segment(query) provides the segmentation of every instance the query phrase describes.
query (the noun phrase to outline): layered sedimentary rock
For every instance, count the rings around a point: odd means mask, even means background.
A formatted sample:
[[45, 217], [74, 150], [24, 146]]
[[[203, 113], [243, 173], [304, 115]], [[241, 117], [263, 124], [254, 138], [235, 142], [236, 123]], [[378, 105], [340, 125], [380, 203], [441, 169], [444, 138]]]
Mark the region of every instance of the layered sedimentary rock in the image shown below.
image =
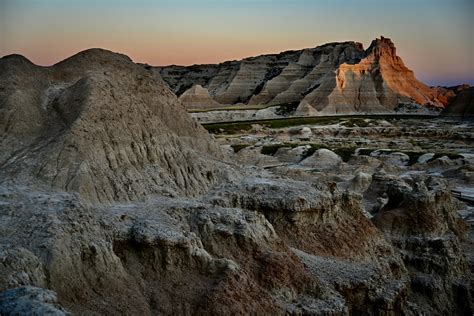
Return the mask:
[[180, 95], [179, 99], [187, 109], [202, 109], [216, 107], [220, 104], [213, 100], [209, 94], [208, 90], [199, 85], [195, 85], [187, 90], [181, 95]]
[[[223, 155], [211, 136], [192, 119], [178, 100], [164, 85], [156, 71], [134, 64], [125, 56], [101, 50], [87, 50], [48, 68], [35, 66], [21, 56], [9, 56], [0, 60], [0, 305], [1, 314], [44, 313], [55, 314], [148, 315], [307, 314], [320, 315], [432, 313], [434, 307], [447, 312], [472, 313], [467, 284], [461, 282], [467, 268], [457, 244], [462, 235], [453, 203], [442, 184], [426, 181], [425, 188], [408, 182], [394, 187], [382, 177], [365, 177], [353, 183], [367, 199], [382, 194], [388, 195], [388, 203], [373, 211], [374, 220], [364, 210], [361, 195], [339, 189], [337, 183], [325, 181], [320, 169], [327, 172], [348, 166], [335, 153], [321, 149], [310, 155], [308, 147], [278, 152], [274, 157], [261, 153], [259, 148], [245, 148], [248, 158], [266, 163], [263, 157], [296, 162], [307, 159], [308, 181], [286, 178], [256, 167], [240, 167]], [[422, 245], [423, 251], [439, 244], [441, 250], [418, 259], [412, 247]], [[291, 133], [303, 140], [313, 136], [313, 130], [306, 128], [294, 128]], [[398, 240], [418, 241], [418, 233], [427, 238], [418, 243], [399, 244]], [[301, 62], [312, 62], [307, 55]], [[409, 226], [418, 220], [418, 228]], [[423, 275], [433, 270], [435, 275]]]
[[[370, 195], [376, 192], [385, 194], [388, 202], [379, 210], [374, 211], [374, 223], [387, 237], [394, 246], [400, 250], [406, 267], [410, 272], [413, 296], [422, 296], [428, 293], [436, 299], [429, 302], [419, 301], [416, 311], [432, 314], [449, 314], [466, 315], [471, 312], [470, 302], [471, 298], [468, 276], [469, 268], [461, 244], [466, 230], [465, 223], [458, 217], [456, 204], [447, 190], [445, 181], [429, 177], [412, 177], [409, 182], [382, 174], [375, 174], [371, 187], [368, 191]], [[446, 258], [445, 253], [451, 253]]]
[[[103, 207], [89, 205], [71, 194], [34, 191], [24, 188], [2, 187], [0, 211], [2, 215], [0, 246], [1, 270], [0, 290], [27, 286], [46, 287], [55, 291], [59, 302], [66, 310], [75, 314], [167, 314], [243, 314], [293, 311], [326, 309], [341, 313], [347, 308], [339, 297], [330, 297], [318, 280], [310, 275], [296, 256], [280, 239], [263, 215], [253, 211], [218, 207], [190, 200], [160, 198], [141, 203], [126, 203]], [[26, 308], [25, 304], [42, 306], [33, 296], [28, 300], [18, 291], [16, 296], [11, 293], [0, 294], [0, 309], [12, 313]], [[56, 305], [52, 298], [49, 303]]]
[[[299, 102], [301, 108], [296, 112], [300, 115], [347, 113], [385, 113], [393, 110], [400, 104], [412, 103], [432, 107], [443, 107], [443, 103], [437, 99], [438, 93], [417, 80], [412, 71], [408, 69], [397, 55], [395, 47], [390, 39], [382, 37], [373, 41], [367, 50], [363, 49], [362, 44], [354, 42], [332, 43], [317, 47], [298, 51], [290, 51], [273, 55], [266, 55], [214, 65], [177, 66], [159, 67], [158, 71], [174, 92], [179, 95], [197, 83], [207, 89], [214, 100], [224, 105], [237, 103], [278, 105]], [[309, 106], [319, 112], [314, 112]]]
[[27, 310], [60, 314], [64, 310], [78, 314], [233, 314], [302, 312], [302, 308], [309, 310], [325, 309], [341, 313], [347, 308], [339, 298], [332, 299], [280, 238], [263, 215], [253, 210], [220, 207], [189, 197], [208, 191], [222, 180], [238, 181], [243, 176], [239, 169], [224, 162], [223, 155], [206, 131], [196, 123], [154, 73], [132, 63], [128, 57], [102, 50], [87, 50], [49, 68], [37, 67], [21, 56], [7, 56], [0, 61], [1, 109], [0, 218], [0, 292], [0, 310], [7, 315]]
[[319, 88], [310, 93], [303, 99], [317, 109], [325, 113], [345, 113], [362, 112], [367, 113], [382, 112], [395, 109], [400, 104], [411, 102], [423, 105], [443, 106], [440, 102], [436, 100], [433, 91], [428, 87], [417, 80], [412, 72], [404, 64], [401, 58], [397, 56], [394, 44], [388, 39], [382, 37], [373, 41], [369, 48], [365, 52], [365, 56], [360, 62], [353, 64], [345, 62], [336, 69], [335, 76], [329, 75]]
[[470, 118], [474, 117], [474, 87], [470, 87], [462, 90], [447, 107], [441, 114], [445, 116], [464, 117], [470, 117]]
[[165, 85], [153, 73], [134, 63], [126, 56], [97, 49], [92, 49], [80, 53], [51, 67], [38, 67], [23, 57], [15, 55], [0, 59], [0, 97], [2, 104], [0, 111], [1, 150], [0, 154], [1, 176], [21, 181], [40, 179], [56, 188], [79, 192], [90, 199], [103, 202], [107, 201], [132, 199], [152, 193], [194, 195], [207, 188], [217, 180], [219, 171], [208, 162], [222, 157], [217, 147], [212, 143], [206, 131], [190, 117]]
[[462, 85], [447, 87], [440, 86], [434, 87], [432, 87], [432, 91], [433, 89], [437, 95], [436, 98], [446, 107], [454, 100], [459, 93], [466, 89], [470, 88], [470, 85], [466, 84], [462, 84]]

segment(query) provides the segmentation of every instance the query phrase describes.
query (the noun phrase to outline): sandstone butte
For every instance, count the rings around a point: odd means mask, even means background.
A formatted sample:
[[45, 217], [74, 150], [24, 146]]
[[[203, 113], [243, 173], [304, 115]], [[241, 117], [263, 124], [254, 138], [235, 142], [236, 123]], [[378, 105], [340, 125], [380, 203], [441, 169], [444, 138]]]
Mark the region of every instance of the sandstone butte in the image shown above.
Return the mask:
[[[402, 105], [417, 105], [437, 110], [444, 108], [456, 96], [456, 89], [436, 88], [428, 87], [417, 79], [412, 71], [406, 67], [401, 58], [397, 56], [396, 49], [391, 40], [383, 37], [374, 40], [368, 48], [364, 49], [362, 43], [352, 42], [330, 43], [318, 47], [247, 58], [239, 61], [229, 61], [218, 64], [183, 66], [164, 66], [155, 68], [176, 95], [180, 96], [187, 108], [205, 108], [216, 106], [215, 101], [221, 106], [243, 103], [250, 105], [275, 105], [299, 103], [297, 112], [301, 115], [347, 114], [356, 113], [387, 113]], [[209, 100], [208, 93], [215, 102], [207, 101], [203, 105], [202, 100]]]

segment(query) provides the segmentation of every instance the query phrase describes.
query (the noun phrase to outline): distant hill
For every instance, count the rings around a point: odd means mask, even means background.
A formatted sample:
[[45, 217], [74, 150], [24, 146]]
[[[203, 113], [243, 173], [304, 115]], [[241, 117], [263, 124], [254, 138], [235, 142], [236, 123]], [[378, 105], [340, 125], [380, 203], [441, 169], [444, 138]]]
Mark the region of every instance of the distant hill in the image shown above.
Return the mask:
[[448, 106], [441, 114], [445, 116], [466, 117], [470, 117], [474, 118], [474, 87], [470, 87], [462, 90], [457, 94], [453, 100]]
[[300, 112], [325, 114], [374, 113], [392, 112], [401, 105], [418, 105], [441, 110], [447, 103], [446, 91], [439, 88], [433, 89], [418, 81], [413, 72], [405, 66], [401, 58], [397, 56], [395, 47], [390, 39], [382, 37], [374, 40], [366, 51], [361, 43], [353, 42], [331, 43], [313, 48], [247, 58], [239, 61], [229, 61], [219, 64], [184, 66], [168, 66], [155, 68], [170, 87], [178, 96], [186, 94], [185, 102], [194, 103], [192, 96], [196, 85], [202, 86], [209, 93], [213, 100], [223, 105], [242, 103], [252, 105], [261, 104], [270, 105], [287, 104], [296, 102], [300, 103]]

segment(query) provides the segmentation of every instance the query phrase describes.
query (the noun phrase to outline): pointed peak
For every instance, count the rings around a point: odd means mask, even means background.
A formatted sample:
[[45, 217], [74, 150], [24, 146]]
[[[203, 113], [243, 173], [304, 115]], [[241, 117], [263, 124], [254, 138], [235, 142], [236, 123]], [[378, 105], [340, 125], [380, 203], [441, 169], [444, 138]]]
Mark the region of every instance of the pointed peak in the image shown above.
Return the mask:
[[383, 36], [379, 38], [374, 39], [369, 47], [366, 51], [367, 55], [372, 54], [376, 57], [378, 58], [384, 55], [386, 55], [394, 57], [396, 56], [396, 48], [394, 44], [390, 38], [387, 38]]
[[198, 93], [203, 91], [208, 89], [206, 89], [201, 86], [202, 85], [196, 84], [192, 86], [188, 91], [192, 93]]
[[185, 91], [182, 95], [182, 96], [195, 95], [209, 95], [209, 93], [207, 89], [198, 84], [195, 84], [190, 88]]

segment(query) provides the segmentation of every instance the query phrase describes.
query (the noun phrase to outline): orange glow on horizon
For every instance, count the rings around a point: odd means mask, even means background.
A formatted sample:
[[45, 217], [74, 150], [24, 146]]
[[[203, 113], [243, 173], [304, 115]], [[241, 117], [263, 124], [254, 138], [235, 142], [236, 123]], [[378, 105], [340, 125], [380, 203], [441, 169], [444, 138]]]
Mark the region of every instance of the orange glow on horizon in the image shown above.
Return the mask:
[[[179, 0], [134, 1], [118, 0], [112, 1], [6, 0], [0, 2], [0, 56], [16, 53], [23, 55], [36, 64], [46, 66], [54, 64], [78, 52], [89, 48], [98, 47], [125, 54], [137, 62], [158, 66], [174, 64], [184, 65], [216, 63], [248, 57], [318, 46], [329, 42], [356, 41], [362, 42], [366, 48], [374, 38], [383, 35], [392, 39], [397, 47], [398, 54], [419, 79], [430, 84], [442, 83], [445, 77], [450, 82], [467, 82], [474, 85], [474, 23], [469, 13], [474, 9], [474, 2], [463, 0], [442, 1], [428, 0], [409, 2], [390, 0], [379, 3], [350, 0], [334, 0], [326, 2], [299, 0], [279, 0], [269, 5], [270, 0], [238, 1]], [[385, 19], [387, 9], [398, 19]]]

